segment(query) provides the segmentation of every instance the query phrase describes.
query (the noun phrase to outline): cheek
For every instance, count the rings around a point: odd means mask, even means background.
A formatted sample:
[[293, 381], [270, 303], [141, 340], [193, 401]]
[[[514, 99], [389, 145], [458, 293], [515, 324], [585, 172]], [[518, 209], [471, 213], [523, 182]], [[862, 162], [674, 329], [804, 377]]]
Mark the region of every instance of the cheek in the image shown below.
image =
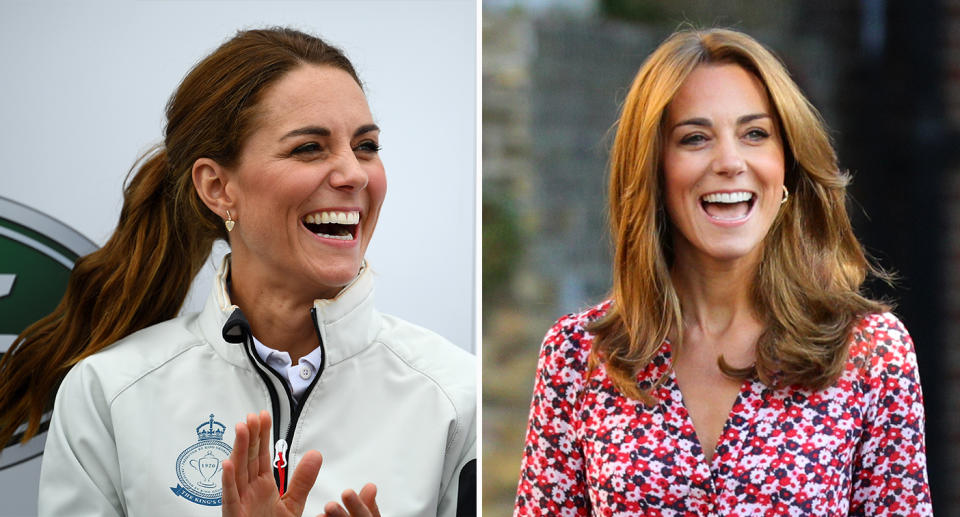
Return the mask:
[[368, 182], [366, 188], [370, 197], [370, 207], [371, 211], [378, 211], [385, 197], [387, 186], [387, 182], [385, 172], [382, 165], [368, 170]]
[[701, 175], [696, 173], [692, 164], [679, 160], [674, 159], [669, 162], [664, 161], [664, 176], [663, 189], [666, 208], [672, 219], [690, 203], [689, 197]]
[[764, 148], [752, 158], [754, 168], [763, 176], [764, 180], [768, 182], [777, 183], [777, 189], [784, 182], [785, 172], [785, 157], [783, 149], [779, 142], [774, 142], [768, 147]]
[[769, 192], [769, 196], [778, 206], [782, 195], [783, 187], [785, 180], [785, 173], [783, 161], [772, 158], [763, 164], [762, 175], [767, 188]]

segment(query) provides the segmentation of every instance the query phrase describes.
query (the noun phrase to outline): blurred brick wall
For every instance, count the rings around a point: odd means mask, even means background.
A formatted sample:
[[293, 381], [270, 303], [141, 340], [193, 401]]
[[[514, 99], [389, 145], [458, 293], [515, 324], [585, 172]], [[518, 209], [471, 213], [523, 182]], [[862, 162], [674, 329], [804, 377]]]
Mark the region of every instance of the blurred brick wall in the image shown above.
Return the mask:
[[483, 18], [482, 105], [483, 140], [482, 144], [484, 209], [483, 218], [483, 354], [482, 502], [484, 515], [510, 515], [518, 477], [523, 438], [536, 362], [536, 352], [528, 353], [539, 341], [542, 330], [530, 322], [539, 320], [534, 314], [542, 293], [542, 284], [527, 252], [540, 220], [533, 202], [534, 174], [533, 170], [530, 102], [532, 83], [530, 72], [534, 51], [532, 21], [520, 12], [508, 12], [497, 15], [485, 13]]

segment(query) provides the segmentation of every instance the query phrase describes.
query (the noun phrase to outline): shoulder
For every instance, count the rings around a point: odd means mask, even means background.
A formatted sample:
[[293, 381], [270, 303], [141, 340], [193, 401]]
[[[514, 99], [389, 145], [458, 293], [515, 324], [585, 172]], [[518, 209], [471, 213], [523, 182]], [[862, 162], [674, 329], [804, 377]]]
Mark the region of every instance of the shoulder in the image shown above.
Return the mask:
[[586, 327], [603, 317], [609, 309], [612, 303], [610, 300], [597, 305], [580, 312], [568, 314], [559, 318], [548, 331], [544, 339], [541, 354], [559, 354], [570, 357], [573, 361], [586, 361], [592, 347], [594, 336]]
[[171, 364], [186, 353], [204, 344], [202, 338], [189, 330], [196, 314], [191, 314], [165, 321], [140, 330], [118, 341], [104, 349], [84, 359], [72, 368], [65, 380], [72, 378], [84, 384], [95, 382], [101, 389], [105, 398], [109, 401], [127, 388], [152, 372]]
[[394, 357], [426, 382], [434, 384], [447, 395], [457, 407], [467, 406], [475, 408], [476, 376], [476, 357], [435, 332], [393, 316], [380, 314], [382, 325], [376, 338]]
[[916, 367], [916, 359], [913, 341], [903, 323], [894, 315], [888, 312], [868, 314], [862, 317], [854, 326], [850, 340], [849, 357], [861, 368], [877, 374], [879, 370], [890, 370]]
[[865, 392], [881, 397], [896, 393], [906, 393], [915, 398], [920, 399], [920, 388], [916, 354], [912, 339], [901, 321], [891, 313], [864, 315], [855, 325], [851, 337], [846, 375], [852, 375], [849, 379], [857, 379]]
[[856, 323], [853, 330], [853, 342], [887, 344], [893, 343], [901, 345], [912, 342], [904, 325], [894, 314], [887, 312], [885, 313], [873, 313], [862, 316]]
[[594, 337], [587, 328], [593, 322], [603, 317], [611, 307], [612, 301], [606, 301], [580, 312], [568, 314], [559, 318], [547, 332], [542, 343], [538, 367], [539, 377], [544, 378], [564, 379], [570, 381], [577, 379], [582, 380], [588, 369], [588, 362]]
[[[382, 361], [377, 361], [389, 370], [390, 388], [394, 393], [406, 391], [419, 393], [420, 411], [421, 426], [432, 420], [434, 413], [451, 425], [452, 434], [448, 437], [447, 448], [471, 447], [476, 438], [477, 398], [475, 357], [434, 332], [394, 316], [380, 314], [381, 324], [372, 348]], [[441, 410], [437, 413], [430, 411], [430, 407]]]

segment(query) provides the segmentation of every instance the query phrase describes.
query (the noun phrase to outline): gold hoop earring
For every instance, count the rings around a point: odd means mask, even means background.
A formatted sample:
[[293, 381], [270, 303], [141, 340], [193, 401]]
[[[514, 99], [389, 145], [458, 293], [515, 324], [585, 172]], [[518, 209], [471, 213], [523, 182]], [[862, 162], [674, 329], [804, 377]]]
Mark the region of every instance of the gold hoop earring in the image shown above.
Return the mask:
[[227, 218], [224, 223], [226, 228], [228, 232], [232, 231], [235, 225], [235, 221], [233, 220], [229, 211], [229, 210], [227, 210]]
[[780, 203], [782, 206], [787, 201], [789, 196], [789, 192], [786, 186], [784, 185], [782, 186], [783, 192], [783, 197]]

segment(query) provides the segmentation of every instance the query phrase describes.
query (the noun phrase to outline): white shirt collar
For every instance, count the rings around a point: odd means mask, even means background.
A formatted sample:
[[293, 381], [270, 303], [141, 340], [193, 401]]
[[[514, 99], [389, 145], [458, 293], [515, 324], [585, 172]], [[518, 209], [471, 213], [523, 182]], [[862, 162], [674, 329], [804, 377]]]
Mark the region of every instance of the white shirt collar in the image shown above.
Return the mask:
[[[289, 353], [271, 348], [265, 345], [254, 336], [254, 345], [257, 353], [267, 364], [276, 369], [277, 366], [284, 367], [288, 367], [292, 366], [292, 362]], [[299, 363], [307, 363], [315, 369], [318, 369], [322, 360], [322, 350], [319, 345], [308, 354], [300, 358]]]

